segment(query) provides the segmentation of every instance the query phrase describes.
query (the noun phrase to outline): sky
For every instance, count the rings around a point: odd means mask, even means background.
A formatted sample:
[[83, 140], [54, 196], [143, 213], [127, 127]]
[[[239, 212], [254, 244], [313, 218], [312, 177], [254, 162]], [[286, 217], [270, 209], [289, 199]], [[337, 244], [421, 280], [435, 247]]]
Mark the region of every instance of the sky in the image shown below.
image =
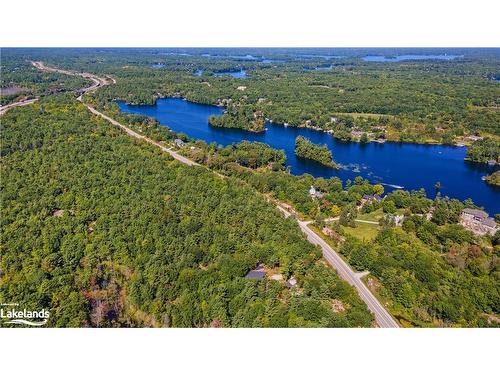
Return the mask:
[[500, 27], [498, 27], [499, 1], [483, 0], [466, 1], [434, 0], [405, 1], [401, 0], [309, 0], [305, 1], [249, 0], [245, 1], [233, 0], [181, 0], [171, 1], [143, 0], [139, 1], [125, 0], [118, 1], [88, 0], [81, 2], [74, 2], [58, 0], [26, 0], [22, 1], [5, 1], [2, 5], [2, 31], [0, 35], [0, 46], [5, 47], [86, 47], [252, 47], [500, 47]]

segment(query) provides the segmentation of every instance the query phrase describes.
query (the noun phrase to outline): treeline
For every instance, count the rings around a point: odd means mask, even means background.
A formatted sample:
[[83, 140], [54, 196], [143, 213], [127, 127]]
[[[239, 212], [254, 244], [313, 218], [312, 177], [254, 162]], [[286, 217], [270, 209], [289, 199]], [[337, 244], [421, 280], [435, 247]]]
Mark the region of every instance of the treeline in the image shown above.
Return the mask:
[[[369, 327], [373, 318], [354, 290], [322, 262], [320, 251], [306, 241], [294, 220], [285, 220], [276, 208], [253, 190], [233, 178], [222, 179], [204, 168], [183, 166], [153, 146], [133, 139], [100, 118], [90, 115], [87, 109], [71, 97], [56, 95], [37, 104], [12, 110], [2, 117], [2, 144], [0, 300], [15, 301], [27, 309], [49, 309], [51, 315], [48, 325], [61, 327], [156, 326], [189, 327], [221, 326], [226, 327]], [[271, 272], [283, 275], [283, 281], [245, 279], [245, 274], [260, 262]], [[284, 283], [291, 276], [299, 282], [289, 290]], [[243, 146], [239, 158], [253, 152]]]
[[264, 143], [244, 141], [221, 148], [214, 144], [207, 144], [202, 141], [195, 141], [192, 146], [183, 148], [179, 152], [185, 156], [201, 164], [204, 164], [213, 169], [220, 170], [224, 170], [228, 166], [234, 164], [253, 169], [262, 168], [267, 168], [276, 171], [283, 170], [285, 166], [286, 157], [283, 150], [277, 150]]
[[297, 136], [295, 142], [295, 153], [298, 157], [307, 159], [315, 161], [325, 166], [333, 168], [337, 166], [333, 160], [332, 153], [326, 145], [318, 145], [313, 143], [308, 139], [302, 136]]

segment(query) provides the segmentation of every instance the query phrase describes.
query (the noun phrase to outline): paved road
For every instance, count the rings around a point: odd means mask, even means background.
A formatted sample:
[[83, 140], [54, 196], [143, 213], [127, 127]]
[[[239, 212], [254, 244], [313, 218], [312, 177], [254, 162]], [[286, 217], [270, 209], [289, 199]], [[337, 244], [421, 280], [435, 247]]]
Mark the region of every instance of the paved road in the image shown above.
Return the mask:
[[[361, 298], [367, 305], [369, 309], [375, 316], [376, 321], [379, 327], [386, 328], [398, 328], [399, 326], [386, 309], [381, 304], [360, 279], [368, 274], [366, 272], [358, 273], [354, 272], [346, 262], [333, 250], [331, 246], [310, 228], [308, 226], [313, 221], [303, 221], [296, 219], [301, 229], [306, 235], [309, 242], [320, 247], [324, 258], [338, 273], [340, 277], [356, 288]], [[278, 209], [287, 217], [293, 216], [290, 212], [278, 204]]]
[[39, 99], [37, 98], [33, 98], [31, 99], [26, 99], [22, 101], [9, 104], [8, 104], [4, 106], [0, 106], [0, 116], [4, 114], [9, 110], [12, 108], [22, 106], [28, 105], [33, 103], [37, 101]]
[[[321, 247], [325, 260], [337, 271], [340, 277], [356, 288], [361, 298], [367, 305], [370, 311], [374, 314], [378, 326], [385, 328], [396, 328], [399, 326], [391, 316], [369, 290], [360, 278], [367, 273], [355, 273], [340, 256], [318, 235], [307, 226], [312, 222], [301, 221], [297, 219], [298, 224], [310, 243]], [[180, 155], [171, 149], [147, 137], [136, 132], [124, 125], [104, 114], [82, 101], [83, 94], [95, 90], [100, 87], [117, 82], [110, 78], [104, 79], [88, 73], [79, 73], [48, 67], [41, 62], [32, 62], [38, 69], [72, 75], [78, 75], [93, 81], [93, 84], [87, 88], [82, 90], [82, 94], [77, 99], [83, 103], [92, 113], [103, 118], [115, 126], [119, 127], [132, 137], [143, 140], [160, 148], [162, 151], [167, 152], [175, 159], [189, 166], [200, 165], [193, 161]], [[281, 206], [278, 201], [277, 208], [287, 217], [292, 215], [289, 211]]]
[[321, 247], [323, 256], [332, 267], [337, 270], [340, 277], [345, 280], [351, 285], [356, 288], [361, 298], [367, 305], [369, 309], [375, 316], [378, 325], [383, 328], [397, 328], [398, 324], [364, 284], [361, 279], [366, 273], [355, 273], [344, 260], [317, 234], [307, 225], [311, 222], [305, 222], [297, 220], [301, 229], [306, 235], [309, 241], [310, 242]]

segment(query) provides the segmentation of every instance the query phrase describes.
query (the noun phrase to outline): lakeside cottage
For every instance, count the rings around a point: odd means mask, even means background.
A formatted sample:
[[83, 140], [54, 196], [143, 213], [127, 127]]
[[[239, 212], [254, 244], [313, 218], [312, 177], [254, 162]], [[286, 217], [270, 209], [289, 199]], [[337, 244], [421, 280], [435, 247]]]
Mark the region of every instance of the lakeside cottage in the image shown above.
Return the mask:
[[487, 234], [493, 235], [498, 231], [497, 225], [494, 219], [490, 217], [485, 211], [477, 209], [466, 208], [462, 212], [460, 219], [460, 224], [465, 228], [469, 230], [478, 235], [482, 235]]

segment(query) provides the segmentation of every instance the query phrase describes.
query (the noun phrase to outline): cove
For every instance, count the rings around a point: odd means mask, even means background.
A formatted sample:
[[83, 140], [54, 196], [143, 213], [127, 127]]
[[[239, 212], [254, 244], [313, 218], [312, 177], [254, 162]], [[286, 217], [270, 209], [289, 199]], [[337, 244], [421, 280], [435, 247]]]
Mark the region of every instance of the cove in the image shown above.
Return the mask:
[[[263, 142], [274, 148], [284, 150], [292, 173], [296, 175], [308, 173], [316, 177], [328, 177], [336, 176], [345, 181], [360, 175], [373, 183], [383, 183], [387, 192], [399, 187], [408, 190], [424, 188], [431, 199], [435, 196], [435, 185], [438, 180], [441, 184], [441, 195], [463, 200], [471, 197], [477, 205], [482, 206], [491, 214], [500, 213], [500, 189], [491, 186], [482, 181], [481, 177], [499, 168], [480, 164], [464, 162], [466, 147], [388, 143], [383, 144], [375, 143], [361, 144], [353, 142], [341, 142], [334, 139], [330, 134], [311, 129], [291, 127], [270, 123], [266, 124], [267, 131], [262, 133], [252, 133], [238, 129], [216, 128], [208, 125], [209, 116], [223, 114], [223, 108], [193, 103], [186, 100], [174, 98], [158, 99], [156, 105], [129, 105], [122, 102], [117, 102], [122, 112], [146, 115], [154, 118], [174, 131], [184, 133], [194, 139], [200, 139], [210, 143], [216, 143], [224, 146], [244, 140]], [[295, 138], [299, 135], [305, 136], [315, 143], [326, 144], [332, 151], [335, 161], [342, 165], [342, 169], [336, 170], [326, 168], [314, 162], [297, 158], [294, 153]]]

